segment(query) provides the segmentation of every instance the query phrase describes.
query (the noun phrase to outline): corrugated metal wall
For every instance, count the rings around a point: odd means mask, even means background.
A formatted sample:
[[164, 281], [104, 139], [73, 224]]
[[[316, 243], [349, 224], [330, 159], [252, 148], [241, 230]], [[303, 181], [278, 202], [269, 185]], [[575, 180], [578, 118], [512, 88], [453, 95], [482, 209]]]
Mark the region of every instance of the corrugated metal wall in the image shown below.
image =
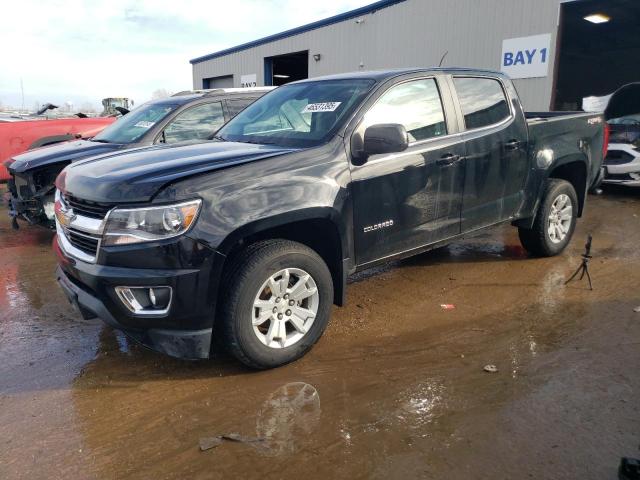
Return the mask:
[[[503, 39], [547, 33], [552, 33], [549, 76], [544, 78], [515, 80], [526, 110], [548, 110], [551, 96], [559, 4], [561, 0], [407, 0], [407, 1], [360, 17], [365, 21], [358, 23], [352, 19], [239, 52], [192, 65], [194, 88], [202, 88], [202, 78], [234, 74], [234, 86], [240, 86], [240, 75], [256, 73], [260, 86], [264, 80], [264, 58], [309, 49], [309, 77], [350, 71], [437, 65], [444, 52], [449, 51], [443, 65], [499, 69]], [[312, 55], [318, 53], [323, 56], [319, 62], [314, 61]]]

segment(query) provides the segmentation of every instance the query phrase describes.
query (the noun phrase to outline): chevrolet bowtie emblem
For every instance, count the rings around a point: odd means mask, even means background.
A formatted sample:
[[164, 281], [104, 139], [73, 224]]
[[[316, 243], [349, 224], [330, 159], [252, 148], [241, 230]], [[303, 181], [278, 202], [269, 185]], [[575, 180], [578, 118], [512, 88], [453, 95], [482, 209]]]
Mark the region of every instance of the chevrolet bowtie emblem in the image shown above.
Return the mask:
[[61, 225], [65, 227], [69, 227], [72, 222], [76, 219], [76, 215], [72, 209], [60, 209], [56, 214], [56, 216]]
[[64, 212], [64, 215], [66, 219], [68, 224], [69, 224], [74, 220], [76, 219], [76, 215], [73, 210], [74, 209], [69, 209]]

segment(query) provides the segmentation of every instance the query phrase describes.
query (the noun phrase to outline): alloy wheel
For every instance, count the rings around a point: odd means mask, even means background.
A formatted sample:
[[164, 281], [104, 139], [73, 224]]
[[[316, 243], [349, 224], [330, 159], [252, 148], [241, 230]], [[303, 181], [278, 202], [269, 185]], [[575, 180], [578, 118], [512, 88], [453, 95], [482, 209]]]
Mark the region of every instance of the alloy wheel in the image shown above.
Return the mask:
[[261, 286], [254, 300], [252, 312], [252, 324], [255, 335], [267, 347], [278, 349], [286, 348], [298, 342], [307, 334], [314, 322], [317, 314], [320, 299], [316, 283], [309, 273], [301, 269], [295, 268], [285, 268], [270, 276]]
[[569, 196], [565, 194], [561, 194], [556, 198], [551, 206], [550, 212], [548, 218], [548, 235], [550, 240], [554, 243], [560, 243], [565, 240], [570, 230], [573, 219], [573, 208], [571, 200]]

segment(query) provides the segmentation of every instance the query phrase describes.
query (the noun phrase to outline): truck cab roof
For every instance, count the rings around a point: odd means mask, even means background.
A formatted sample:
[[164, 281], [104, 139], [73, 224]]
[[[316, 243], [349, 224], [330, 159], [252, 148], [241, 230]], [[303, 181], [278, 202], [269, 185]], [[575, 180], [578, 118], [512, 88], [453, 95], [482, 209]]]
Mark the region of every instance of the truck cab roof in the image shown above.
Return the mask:
[[482, 69], [477, 69], [453, 67], [437, 67], [417, 68], [410, 68], [366, 71], [337, 74], [318, 77], [301, 80], [293, 83], [300, 83], [315, 82], [329, 80], [368, 79], [372, 79], [380, 82], [389, 79], [404, 75], [418, 73], [441, 73], [479, 75], [489, 75], [499, 77], [507, 77], [504, 73], [497, 71]]
[[277, 87], [256, 87], [254, 88], [226, 88], [208, 89], [188, 90], [175, 93], [169, 97], [154, 101], [152, 102], [160, 104], [162, 103], [171, 104], [184, 104], [199, 98], [210, 97], [235, 97], [233, 96], [244, 97], [260, 96], [263, 94], [276, 88]]

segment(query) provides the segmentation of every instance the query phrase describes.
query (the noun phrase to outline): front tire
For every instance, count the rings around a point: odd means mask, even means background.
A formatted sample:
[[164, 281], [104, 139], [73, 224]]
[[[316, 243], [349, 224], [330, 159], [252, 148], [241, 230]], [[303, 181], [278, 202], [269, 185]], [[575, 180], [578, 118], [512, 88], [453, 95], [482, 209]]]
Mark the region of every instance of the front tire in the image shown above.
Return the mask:
[[521, 243], [528, 252], [537, 256], [548, 257], [560, 254], [570, 242], [576, 226], [578, 205], [577, 195], [573, 186], [568, 181], [557, 179], [549, 179], [547, 183], [544, 198], [540, 206], [532, 228], [528, 229], [520, 227], [518, 230]]
[[251, 368], [262, 369], [272, 368], [286, 364], [298, 359], [307, 353], [318, 340], [327, 326], [333, 301], [333, 284], [331, 274], [326, 264], [316, 252], [302, 244], [285, 240], [271, 240], [253, 244], [233, 259], [226, 273], [224, 283], [226, 289], [220, 313], [218, 331], [225, 346], [234, 357]]

